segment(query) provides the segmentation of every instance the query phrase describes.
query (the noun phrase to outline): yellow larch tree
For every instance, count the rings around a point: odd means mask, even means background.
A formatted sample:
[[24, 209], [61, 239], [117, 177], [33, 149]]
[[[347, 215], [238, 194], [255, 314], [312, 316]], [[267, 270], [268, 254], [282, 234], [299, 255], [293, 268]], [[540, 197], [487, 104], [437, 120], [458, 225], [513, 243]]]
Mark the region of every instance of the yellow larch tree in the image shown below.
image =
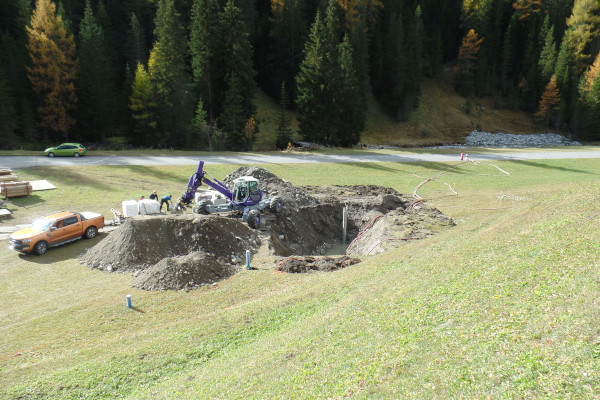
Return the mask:
[[28, 42], [27, 47], [31, 60], [31, 67], [27, 67], [28, 75], [33, 90], [37, 96], [38, 105], [37, 110], [39, 126], [46, 133], [57, 134], [61, 139], [68, 140], [70, 129], [76, 121], [68, 114], [76, 107], [77, 99], [75, 88], [75, 81], [77, 73], [77, 60], [75, 54], [75, 44], [72, 35], [68, 35], [61, 17], [56, 15], [56, 5], [50, 0], [37, 0], [35, 9], [31, 18], [30, 24], [27, 28], [28, 34]]

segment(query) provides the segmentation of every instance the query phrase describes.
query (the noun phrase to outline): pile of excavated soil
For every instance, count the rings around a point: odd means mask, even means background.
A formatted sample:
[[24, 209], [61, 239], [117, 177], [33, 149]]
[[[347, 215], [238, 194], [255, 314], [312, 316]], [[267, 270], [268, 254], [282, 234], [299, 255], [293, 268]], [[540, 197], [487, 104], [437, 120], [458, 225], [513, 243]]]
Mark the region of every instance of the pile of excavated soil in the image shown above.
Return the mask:
[[220, 281], [229, 277], [239, 272], [240, 267], [226, 263], [222, 263], [203, 252], [198, 251], [182, 256], [164, 258], [155, 265], [142, 271], [133, 279], [132, 286], [139, 289], [155, 291], [193, 289]]
[[348, 246], [345, 254], [358, 255], [369, 255], [382, 253], [409, 241], [423, 239], [454, 225], [453, 221], [438, 210], [426, 204], [420, 204], [407, 209], [399, 208], [378, 216], [371, 220]]
[[175, 265], [178, 261], [177, 257], [200, 251], [205, 253], [207, 257], [222, 264], [227, 270], [230, 264], [236, 264], [244, 260], [246, 250], [256, 251], [261, 243], [258, 233], [237, 220], [216, 215], [205, 216], [190, 214], [173, 216], [142, 216], [131, 218], [99, 243], [82, 255], [81, 262], [90, 267], [109, 271], [136, 272], [147, 269], [166, 259], [171, 259]]
[[361, 260], [356, 258], [352, 258], [347, 256], [335, 257], [330, 257], [327, 256], [323, 257], [290, 257], [285, 259], [277, 264], [277, 270], [279, 271], [291, 273], [304, 273], [316, 271], [328, 272], [341, 269], [360, 262]]
[[[379, 253], [411, 240], [422, 239], [453, 225], [452, 220], [426, 204], [415, 204], [412, 199], [407, 199], [391, 188], [369, 185], [321, 187], [296, 187], [262, 168], [244, 167], [227, 176], [223, 182], [232, 188], [235, 177], [252, 176], [259, 178], [265, 199], [278, 196], [283, 200], [283, 209], [269, 218], [269, 230], [264, 233], [249, 228], [235, 213], [206, 215], [189, 214], [133, 217], [81, 257], [83, 263], [93, 268], [136, 274], [133, 286], [148, 290], [189, 289], [216, 282], [236, 273], [244, 259], [246, 250], [257, 252], [262, 239], [267, 241], [270, 254], [281, 256], [310, 256], [321, 255], [342, 243], [342, 228], [343, 208], [347, 209], [347, 242], [352, 242], [345, 253], [355, 255]], [[279, 269], [286, 272], [329, 271], [353, 264], [359, 260], [306, 257], [291, 257]]]

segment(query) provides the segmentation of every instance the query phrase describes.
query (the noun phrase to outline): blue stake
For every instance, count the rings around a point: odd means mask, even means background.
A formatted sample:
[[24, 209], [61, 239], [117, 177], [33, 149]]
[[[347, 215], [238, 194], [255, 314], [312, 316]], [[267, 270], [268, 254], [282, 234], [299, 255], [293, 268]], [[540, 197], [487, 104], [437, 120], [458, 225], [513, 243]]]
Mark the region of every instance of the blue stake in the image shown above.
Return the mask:
[[250, 250], [246, 250], [246, 258], [247, 268], [248, 270], [251, 269], [250, 264], [251, 257], [251, 253]]
[[129, 294], [128, 293], [126, 297], [127, 301], [127, 304], [128, 308], [132, 308], [132, 304], [131, 295]]

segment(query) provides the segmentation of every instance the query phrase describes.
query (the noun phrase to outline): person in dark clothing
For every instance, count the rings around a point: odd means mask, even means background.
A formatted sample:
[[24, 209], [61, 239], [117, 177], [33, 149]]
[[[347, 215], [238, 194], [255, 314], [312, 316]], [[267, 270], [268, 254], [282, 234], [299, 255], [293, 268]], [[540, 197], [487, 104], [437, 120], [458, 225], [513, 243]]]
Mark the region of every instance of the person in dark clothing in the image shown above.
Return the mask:
[[158, 201], [158, 199], [157, 190], [154, 190], [152, 194], [149, 197], [149, 199]]
[[163, 204], [166, 204], [167, 211], [169, 211], [170, 207], [169, 209], [170, 204], [172, 207], [171, 198], [172, 197], [169, 193], [169, 195], [163, 196], [161, 200], [160, 207], [160, 212], [162, 212], [162, 208]]

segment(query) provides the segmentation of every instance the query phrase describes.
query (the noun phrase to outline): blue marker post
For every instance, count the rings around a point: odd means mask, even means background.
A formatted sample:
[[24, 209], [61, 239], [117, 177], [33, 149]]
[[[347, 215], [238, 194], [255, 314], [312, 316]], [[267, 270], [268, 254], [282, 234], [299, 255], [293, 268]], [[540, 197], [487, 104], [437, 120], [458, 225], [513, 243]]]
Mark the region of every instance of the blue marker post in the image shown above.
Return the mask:
[[246, 259], [247, 269], [249, 270], [251, 269], [250, 264], [251, 258], [251, 254], [250, 250], [246, 250]]
[[128, 308], [132, 308], [132, 301], [130, 293], [129, 295], [128, 293], [126, 297], [127, 301], [127, 304]]

